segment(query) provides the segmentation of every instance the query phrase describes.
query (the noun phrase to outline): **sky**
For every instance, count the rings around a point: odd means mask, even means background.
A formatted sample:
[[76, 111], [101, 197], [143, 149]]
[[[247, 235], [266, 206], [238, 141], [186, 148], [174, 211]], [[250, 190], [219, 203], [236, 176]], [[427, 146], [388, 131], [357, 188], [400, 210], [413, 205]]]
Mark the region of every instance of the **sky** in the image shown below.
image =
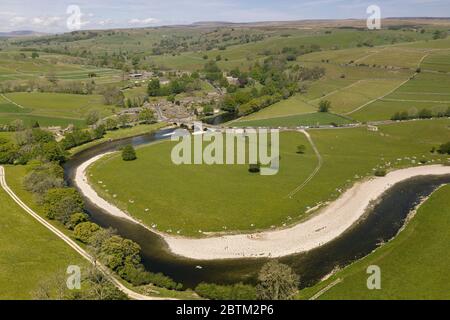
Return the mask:
[[315, 19], [336, 19], [353, 18], [366, 19], [369, 15], [365, 12], [370, 5], [379, 5], [382, 17], [450, 17], [450, 0], [270, 0], [71, 0], [0, 0], [0, 32], [19, 30], [30, 30], [44, 32], [66, 32], [71, 31], [78, 26], [82, 29], [99, 29], [141, 27], [181, 24], [188, 24], [200, 21], [216, 21], [239, 22], [272, 21]]

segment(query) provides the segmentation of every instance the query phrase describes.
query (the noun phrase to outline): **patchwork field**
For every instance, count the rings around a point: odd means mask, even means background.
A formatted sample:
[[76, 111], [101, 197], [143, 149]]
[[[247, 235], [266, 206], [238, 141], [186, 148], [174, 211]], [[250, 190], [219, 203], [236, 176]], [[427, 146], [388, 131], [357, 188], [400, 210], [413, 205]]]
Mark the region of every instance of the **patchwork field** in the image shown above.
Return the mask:
[[33, 79], [50, 74], [54, 74], [57, 79], [62, 80], [86, 80], [90, 79], [89, 74], [94, 73], [96, 76], [94, 80], [99, 83], [108, 83], [117, 81], [120, 77], [121, 72], [117, 70], [103, 68], [99, 68], [84, 65], [83, 59], [60, 55], [40, 54], [39, 58], [31, 59], [31, 52], [0, 52], [0, 81], [9, 80], [22, 80]]
[[[448, 249], [448, 244], [450, 240], [448, 230], [450, 226], [450, 186], [445, 186], [432, 195], [420, 208], [414, 218], [396, 239], [380, 248], [374, 253], [339, 272], [328, 280], [314, 287], [303, 291], [301, 297], [306, 298], [311, 296], [337, 279], [344, 280], [320, 296], [320, 299], [358, 300], [369, 299], [450, 299], [450, 276], [447, 271], [450, 263], [448, 255], [443, 255]], [[368, 275], [366, 271], [369, 265], [376, 265], [381, 268], [382, 276], [382, 290], [368, 290], [366, 284]]]
[[324, 113], [314, 112], [312, 113], [288, 116], [279, 116], [265, 119], [257, 120], [247, 120], [247, 117], [239, 121], [230, 123], [231, 126], [242, 127], [289, 127], [312, 126], [318, 126], [322, 125], [326, 126], [333, 125], [343, 125], [352, 123], [353, 121], [336, 114], [328, 113]]
[[[323, 159], [323, 164], [317, 174], [304, 187], [299, 188], [318, 166], [318, 160], [304, 136], [295, 132], [281, 133], [281, 161], [279, 174], [270, 177], [250, 174], [246, 165], [215, 166], [199, 165], [174, 165], [170, 158], [173, 142], [163, 142], [137, 150], [138, 160], [125, 163], [118, 154], [101, 159], [89, 169], [91, 184], [104, 197], [147, 224], [165, 232], [199, 237], [204, 233], [235, 230], [244, 231], [281, 227], [305, 218], [309, 209], [338, 197], [341, 192], [363, 178], [373, 176], [374, 169], [417, 165], [420, 159], [437, 162], [446, 160], [430, 153], [431, 148], [441, 144], [450, 138], [450, 120], [432, 120], [381, 126], [379, 132], [370, 132], [365, 128], [338, 130], [311, 130], [310, 134], [315, 142]], [[296, 154], [296, 147], [301, 144], [306, 145], [306, 154]], [[411, 136], [418, 132], [422, 133], [419, 138], [411, 142]]]
[[81, 95], [69, 94], [47, 93], [11, 93], [0, 96], [0, 123], [7, 124], [16, 119], [22, 119], [26, 125], [38, 121], [40, 125], [44, 126], [53, 125], [65, 125], [72, 124], [84, 126], [86, 115], [93, 110], [97, 110], [101, 116], [106, 116], [112, 113], [111, 108], [103, 104], [103, 98], [99, 95]]
[[417, 114], [417, 112], [425, 108], [430, 110], [434, 113], [447, 110], [450, 105], [450, 93], [448, 89], [450, 86], [450, 75], [423, 72], [397, 89], [391, 94], [349, 115], [359, 121], [387, 120], [397, 112], [401, 112], [405, 111], [411, 114]]

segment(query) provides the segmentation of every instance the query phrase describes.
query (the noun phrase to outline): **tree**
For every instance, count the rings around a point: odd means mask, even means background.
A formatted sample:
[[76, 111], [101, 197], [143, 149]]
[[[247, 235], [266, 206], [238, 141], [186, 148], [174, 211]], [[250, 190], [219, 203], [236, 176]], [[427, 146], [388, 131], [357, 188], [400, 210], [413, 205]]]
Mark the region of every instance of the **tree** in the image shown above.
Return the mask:
[[109, 131], [117, 129], [118, 123], [117, 119], [113, 117], [112, 117], [105, 119], [105, 124], [106, 130], [110, 130]]
[[306, 149], [305, 145], [298, 145], [297, 148], [297, 153], [300, 154], [304, 154]]
[[10, 125], [11, 131], [23, 131], [25, 128], [24, 122], [20, 119], [15, 119], [17, 120], [13, 120]]
[[90, 222], [83, 222], [79, 224], [74, 228], [74, 237], [78, 240], [84, 243], [90, 243], [95, 233], [100, 231], [101, 229], [97, 224]]
[[44, 279], [39, 282], [37, 287], [32, 293], [32, 298], [35, 300], [62, 300], [67, 299], [69, 295], [69, 291], [67, 287], [66, 278], [66, 274], [64, 270], [59, 270], [59, 271]]
[[58, 165], [53, 163], [46, 163], [44, 164], [39, 164], [31, 171], [26, 175], [24, 179], [23, 184], [26, 190], [31, 192], [35, 194], [38, 198], [39, 201], [42, 196], [46, 194], [48, 190], [55, 188], [62, 188], [64, 185], [63, 172], [62, 167]]
[[433, 38], [434, 40], [443, 39], [447, 38], [448, 34], [448, 32], [443, 30], [436, 30], [433, 34]]
[[90, 300], [126, 300], [129, 298], [107, 279], [105, 275], [94, 267], [91, 267], [88, 271], [86, 276], [84, 280], [89, 283], [87, 291], [82, 298]]
[[66, 159], [66, 153], [65, 151], [60, 144], [54, 141], [50, 141], [52, 142], [44, 143], [42, 144], [39, 152], [43, 157], [49, 161], [54, 162], [63, 163]]
[[84, 206], [83, 200], [81, 196], [76, 189], [72, 188], [54, 188], [48, 190], [44, 198], [44, 205], [46, 214], [49, 219], [56, 219], [64, 224], [68, 223], [72, 214], [79, 212], [83, 212]]
[[150, 81], [148, 85], [148, 95], [152, 97], [155, 97], [160, 95], [161, 87], [160, 82], [158, 78], [155, 78]]
[[32, 59], [34, 59], [39, 58], [39, 54], [37, 52], [33, 51], [31, 55]]
[[93, 131], [93, 138], [96, 139], [101, 139], [106, 133], [106, 129], [105, 125], [98, 125]]
[[420, 110], [418, 114], [418, 117], [421, 119], [429, 119], [433, 117], [433, 115], [431, 111], [427, 109], [423, 108], [425, 109]]
[[124, 97], [125, 99], [123, 92], [119, 89], [113, 86], [109, 86], [103, 91], [103, 95], [104, 103], [107, 105], [114, 105], [122, 107], [124, 104]]
[[319, 110], [317, 111], [324, 113], [330, 112], [329, 111], [331, 107], [331, 102], [327, 100], [322, 100], [321, 102], [320, 100], [319, 106]]
[[124, 113], [124, 114], [119, 115], [118, 120], [119, 125], [123, 128], [128, 126], [130, 119], [129, 115]]
[[125, 239], [119, 236], [115, 235], [106, 240], [102, 243], [101, 250], [101, 257], [105, 264], [113, 270], [117, 271], [129, 264], [133, 266], [136, 266], [140, 264], [141, 258], [139, 254], [140, 252], [140, 246], [136, 243], [128, 239]]
[[122, 159], [125, 161], [132, 161], [137, 159], [136, 153], [134, 148], [132, 145], [128, 145], [124, 147], [122, 151]]
[[151, 109], [147, 108], [144, 108], [139, 114], [139, 121], [143, 122], [144, 123], [150, 123], [154, 121], [154, 115]]
[[258, 277], [259, 283], [256, 289], [258, 298], [262, 300], [288, 300], [292, 299], [298, 290], [299, 282], [299, 276], [295, 274], [289, 266], [282, 264], [274, 260], [265, 264], [262, 268]]
[[441, 154], [450, 154], [450, 142], [443, 144], [439, 147], [438, 152]]
[[68, 223], [67, 224], [68, 229], [73, 230], [74, 230], [75, 227], [84, 222], [87, 222], [89, 218], [87, 214], [83, 213], [75, 213], [71, 215]]
[[87, 114], [86, 119], [86, 123], [90, 126], [95, 124], [99, 121], [100, 117], [100, 115], [98, 111], [96, 110], [92, 110]]

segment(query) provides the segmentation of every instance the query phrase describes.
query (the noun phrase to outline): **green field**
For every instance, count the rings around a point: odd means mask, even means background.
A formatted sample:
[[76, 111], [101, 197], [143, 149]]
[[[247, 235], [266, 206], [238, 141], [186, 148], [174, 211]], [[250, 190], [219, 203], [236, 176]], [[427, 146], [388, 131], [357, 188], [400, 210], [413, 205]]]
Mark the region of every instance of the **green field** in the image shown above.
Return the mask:
[[[406, 228], [393, 240], [365, 258], [339, 272], [326, 281], [306, 290], [301, 293], [300, 298], [308, 298], [337, 279], [343, 279], [340, 283], [334, 286], [318, 298], [323, 299], [340, 300], [353, 299], [361, 300], [366, 299], [450, 299], [450, 275], [447, 270], [450, 263], [449, 255], [444, 253], [448, 251], [450, 220], [450, 186], [448, 185], [436, 191], [420, 208], [414, 218], [408, 224]], [[381, 290], [368, 290], [366, 284], [368, 276], [366, 269], [372, 265], [378, 265], [381, 270]]]
[[292, 127], [307, 126], [330, 125], [336, 124], [337, 125], [343, 125], [352, 123], [352, 121], [348, 119], [338, 115], [330, 113], [322, 113], [314, 112], [316, 113], [303, 114], [283, 117], [279, 116], [271, 118], [258, 120], [248, 120], [245, 118], [236, 122], [233, 122], [229, 125], [240, 127]]
[[[338, 130], [311, 130], [310, 133], [323, 158], [323, 164], [316, 176], [302, 189], [296, 190], [316, 168], [318, 161], [304, 136], [295, 132], [281, 133], [281, 154], [280, 173], [270, 177], [250, 174], [246, 165], [225, 166], [221, 165], [174, 165], [170, 158], [173, 142], [163, 142], [137, 150], [138, 160], [124, 163], [118, 154], [104, 158], [93, 165], [89, 170], [92, 185], [104, 197], [150, 226], [157, 225], [158, 230], [166, 232], [178, 232], [183, 235], [199, 236], [199, 230], [206, 232], [220, 232], [226, 230], [248, 231], [286, 225], [305, 218], [305, 212], [318, 204], [338, 198], [340, 192], [365, 177], [372, 176], [375, 169], [381, 167], [391, 168], [413, 166], [422, 158], [435, 162], [444, 161], [441, 157], [430, 153], [431, 148], [441, 144], [450, 138], [450, 120], [412, 122], [382, 126], [379, 132], [370, 132], [365, 128]], [[296, 147], [299, 143], [307, 146], [305, 155], [296, 154]], [[420, 137], [412, 141], [411, 136], [419, 131]]]
[[0, 224], [2, 228], [0, 235], [0, 244], [2, 248], [0, 252], [0, 299], [31, 299], [33, 291], [37, 289], [40, 283], [60, 271], [64, 272], [69, 265], [77, 265], [82, 266], [86, 264], [82, 257], [56, 236], [35, 220], [15, 203], [4, 190], [0, 188]]
[[84, 125], [86, 115], [93, 110], [97, 110], [102, 117], [104, 117], [112, 114], [112, 107], [104, 105], [102, 96], [98, 95], [83, 95], [50, 93], [33, 93], [21, 92], [19, 93], [13, 93], [5, 94], [4, 97], [0, 96], [0, 123], [7, 124], [16, 119], [20, 119], [29, 124], [38, 121], [41, 126], [57, 125], [66, 126], [69, 124]]
[[368, 121], [389, 119], [397, 112], [407, 111], [411, 114], [415, 114], [422, 109], [426, 108], [436, 113], [440, 111], [445, 111], [450, 105], [450, 94], [448, 90], [450, 83], [450, 75], [424, 72], [418, 75], [387, 96], [349, 115], [359, 121]]
[[[10, 51], [6, 52], [0, 52], [0, 81], [13, 80], [26, 80], [44, 76], [51, 73], [55, 75], [58, 80], [90, 80], [89, 73], [96, 73], [95, 81], [98, 83], [109, 83], [117, 81], [120, 77], [120, 71], [111, 69], [102, 68], [98, 68], [91, 66], [84, 65], [84, 59], [61, 55], [47, 54], [41, 53], [39, 58], [31, 59], [31, 52], [25, 52]], [[25, 53], [26, 57], [21, 56]]]

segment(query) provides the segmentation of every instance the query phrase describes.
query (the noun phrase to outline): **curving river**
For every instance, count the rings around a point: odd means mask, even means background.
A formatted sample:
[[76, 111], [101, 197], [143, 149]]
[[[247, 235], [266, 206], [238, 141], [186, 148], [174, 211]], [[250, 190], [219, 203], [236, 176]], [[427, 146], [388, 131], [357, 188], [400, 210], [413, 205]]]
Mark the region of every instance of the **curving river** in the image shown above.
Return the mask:
[[[340, 237], [321, 247], [305, 253], [279, 258], [281, 262], [288, 264], [300, 275], [302, 287], [313, 285], [336, 268], [345, 266], [367, 255], [383, 243], [393, 238], [403, 226], [408, 215], [423, 199], [431, 194], [441, 185], [450, 183], [450, 175], [444, 176], [427, 176], [414, 178], [398, 184], [389, 190], [363, 219]], [[191, 288], [201, 282], [207, 282], [224, 284], [240, 282], [254, 283], [258, 272], [267, 259], [249, 259], [206, 261], [191, 260], [174, 255], [169, 251], [165, 242], [160, 236], [137, 224], [110, 215], [85, 198], [87, 210], [93, 221], [106, 228], [111, 227], [117, 230], [118, 234], [137, 242], [142, 248], [141, 253], [145, 267], [150, 271], [163, 273]], [[169, 129], [142, 136], [104, 143], [78, 153], [70, 160], [64, 166], [67, 183], [72, 186], [76, 168], [82, 163], [91, 158], [103, 153], [117, 150], [124, 145], [131, 143], [135, 146], [146, 145], [166, 138], [174, 129]]]

